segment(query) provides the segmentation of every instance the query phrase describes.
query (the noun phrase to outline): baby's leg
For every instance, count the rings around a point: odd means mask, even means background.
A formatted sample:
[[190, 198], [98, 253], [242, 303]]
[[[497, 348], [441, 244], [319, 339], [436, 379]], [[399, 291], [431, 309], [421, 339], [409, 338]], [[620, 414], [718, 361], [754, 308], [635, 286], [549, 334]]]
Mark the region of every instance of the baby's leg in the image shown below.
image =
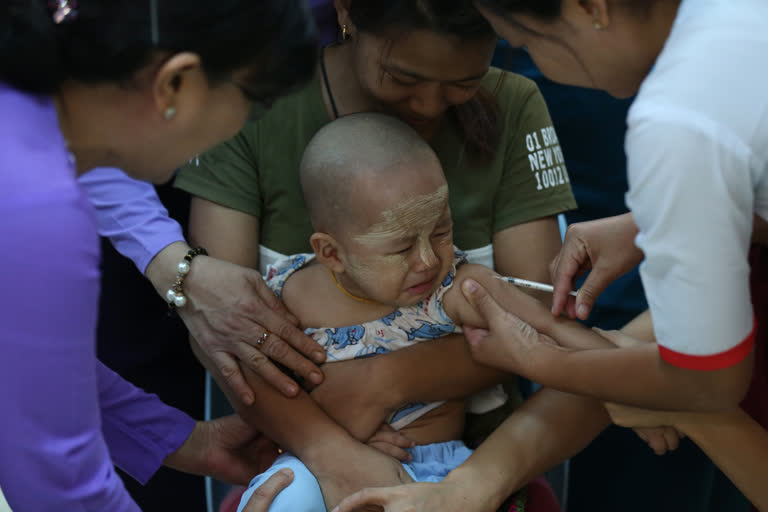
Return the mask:
[[327, 512], [320, 487], [315, 477], [299, 459], [289, 454], [282, 454], [267, 471], [255, 477], [251, 482], [242, 497], [237, 512], [241, 512], [257, 488], [262, 484], [272, 475], [281, 469], [288, 468], [294, 472], [294, 478], [290, 485], [277, 495], [268, 512]]

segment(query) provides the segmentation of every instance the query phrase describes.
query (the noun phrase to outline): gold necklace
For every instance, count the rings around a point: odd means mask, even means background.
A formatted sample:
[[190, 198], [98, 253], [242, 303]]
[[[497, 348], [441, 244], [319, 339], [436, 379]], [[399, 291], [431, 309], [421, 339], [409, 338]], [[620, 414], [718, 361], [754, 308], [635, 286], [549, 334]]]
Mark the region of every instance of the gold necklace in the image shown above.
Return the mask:
[[357, 296], [351, 293], [347, 290], [340, 284], [335, 275], [332, 269], [328, 268], [330, 274], [334, 283], [343, 293], [349, 297], [354, 300], [362, 303], [373, 304], [380, 304], [376, 301], [375, 301]]

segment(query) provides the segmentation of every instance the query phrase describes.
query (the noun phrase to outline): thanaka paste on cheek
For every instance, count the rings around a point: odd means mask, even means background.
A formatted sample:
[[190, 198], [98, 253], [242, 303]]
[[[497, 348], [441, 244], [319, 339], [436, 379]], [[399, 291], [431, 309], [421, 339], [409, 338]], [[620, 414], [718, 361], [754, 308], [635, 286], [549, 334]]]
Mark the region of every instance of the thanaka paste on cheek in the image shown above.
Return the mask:
[[404, 272], [407, 272], [409, 268], [406, 255], [395, 254], [393, 255], [380, 255], [367, 258], [362, 260], [356, 257], [351, 257], [348, 263], [350, 267], [350, 272], [355, 274], [366, 280], [375, 280], [382, 277], [380, 273], [384, 266]]

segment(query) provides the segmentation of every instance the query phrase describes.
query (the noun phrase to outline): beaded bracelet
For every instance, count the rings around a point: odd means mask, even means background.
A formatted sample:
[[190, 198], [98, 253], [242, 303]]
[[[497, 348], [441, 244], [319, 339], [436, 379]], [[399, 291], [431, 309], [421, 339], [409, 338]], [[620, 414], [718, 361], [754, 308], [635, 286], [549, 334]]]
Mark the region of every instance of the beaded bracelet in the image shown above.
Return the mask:
[[207, 252], [203, 247], [198, 247], [188, 251], [181, 262], [178, 263], [176, 278], [174, 283], [165, 295], [170, 309], [174, 309], [177, 307], [181, 307], [185, 306], [187, 302], [187, 298], [184, 294], [182, 285], [186, 276], [191, 270], [191, 263], [194, 258], [199, 255], [203, 255], [207, 256]]

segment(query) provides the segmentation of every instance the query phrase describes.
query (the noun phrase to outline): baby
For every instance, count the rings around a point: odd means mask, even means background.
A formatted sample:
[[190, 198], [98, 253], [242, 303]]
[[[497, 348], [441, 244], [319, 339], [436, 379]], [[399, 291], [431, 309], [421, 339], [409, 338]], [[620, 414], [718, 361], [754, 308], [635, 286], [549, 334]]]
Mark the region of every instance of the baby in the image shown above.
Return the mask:
[[[481, 327], [484, 322], [466, 300], [456, 283], [469, 275], [492, 288], [503, 286], [486, 267], [465, 263], [462, 253], [454, 248], [447, 185], [438, 158], [422, 138], [408, 126], [389, 116], [368, 113], [345, 116], [322, 128], [307, 146], [300, 168], [301, 185], [315, 232], [310, 238], [314, 254], [294, 255], [269, 267], [266, 282], [282, 300], [308, 334], [325, 347], [330, 362], [375, 355], [461, 331], [464, 322]], [[415, 442], [411, 461], [403, 465], [414, 481], [439, 481], [472, 453], [461, 441], [465, 409], [463, 400], [425, 404], [409, 404], [393, 414], [388, 423]], [[290, 467], [295, 475], [293, 483], [277, 497], [269, 510], [297, 512], [326, 511], [322, 494], [314, 477], [297, 458], [284, 453], [268, 471], [255, 478], [241, 500], [240, 511], [256, 488], [281, 467]]]

